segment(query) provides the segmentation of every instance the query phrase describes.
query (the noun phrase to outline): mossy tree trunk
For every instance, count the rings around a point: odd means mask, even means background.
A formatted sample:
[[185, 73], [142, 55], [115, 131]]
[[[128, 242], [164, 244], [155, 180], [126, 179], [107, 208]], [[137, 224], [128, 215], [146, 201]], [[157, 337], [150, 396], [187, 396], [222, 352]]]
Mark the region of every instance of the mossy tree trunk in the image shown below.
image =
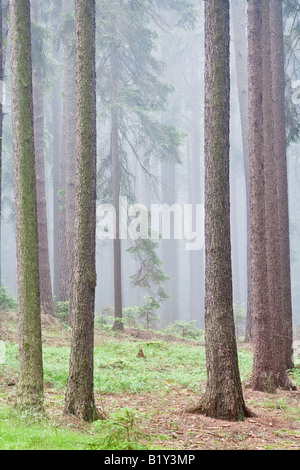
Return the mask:
[[206, 282], [205, 305], [207, 377], [206, 392], [194, 410], [214, 418], [232, 421], [238, 421], [251, 414], [245, 406], [239, 372], [233, 310], [230, 221], [229, 160], [229, 115], [230, 109], [229, 28], [229, 0], [205, 0], [205, 7], [206, 67], [205, 82], [206, 86], [205, 109], [205, 208], [206, 218], [205, 225], [206, 247]]
[[95, 0], [76, 0], [76, 142], [77, 164], [76, 201], [75, 258], [75, 267], [73, 301], [71, 352], [69, 376], [65, 404], [65, 412], [89, 422], [101, 417], [95, 405], [93, 385], [94, 363], [94, 313], [96, 278], [96, 157], [96, 102], [95, 45]]
[[43, 376], [39, 278], [38, 239], [36, 189], [33, 104], [31, 50], [30, 7], [29, 0], [11, 0], [10, 5], [12, 93], [13, 99], [13, 124], [15, 187], [16, 234], [17, 244], [18, 280], [19, 334], [19, 376], [17, 394], [17, 404], [21, 409], [39, 410], [43, 409]]

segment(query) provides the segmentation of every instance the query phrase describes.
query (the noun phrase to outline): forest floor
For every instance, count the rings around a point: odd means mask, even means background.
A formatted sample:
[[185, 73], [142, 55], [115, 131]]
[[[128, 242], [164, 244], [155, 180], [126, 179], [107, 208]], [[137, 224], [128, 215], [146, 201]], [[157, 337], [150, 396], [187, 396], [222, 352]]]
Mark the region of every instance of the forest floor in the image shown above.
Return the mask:
[[[5, 330], [7, 350], [7, 364], [0, 371], [0, 449], [16, 449], [82, 448], [115, 450], [125, 448], [136, 449], [192, 450], [300, 450], [300, 374], [299, 357], [297, 368], [291, 372], [291, 378], [298, 387], [296, 391], [278, 391], [274, 395], [251, 390], [247, 385], [251, 372], [252, 351], [250, 345], [239, 342], [239, 357], [246, 404], [257, 416], [238, 423], [219, 421], [197, 414], [190, 414], [185, 411], [196, 403], [205, 388], [205, 352], [203, 344], [156, 332], [151, 332], [135, 329], [126, 330], [125, 335], [97, 330], [95, 338], [95, 394], [97, 405], [109, 418], [101, 423], [88, 424], [63, 414], [65, 385], [67, 380], [70, 331], [59, 323], [44, 319], [43, 330], [45, 373], [45, 403], [48, 420], [41, 431], [34, 432], [34, 425], [25, 428], [13, 409], [17, 377], [17, 363], [16, 328], [13, 316]], [[146, 357], [141, 359], [136, 358], [141, 345]], [[30, 440], [27, 439], [28, 429], [31, 429]], [[13, 435], [8, 431], [8, 427], [14, 429]], [[66, 433], [75, 433], [72, 438]]]

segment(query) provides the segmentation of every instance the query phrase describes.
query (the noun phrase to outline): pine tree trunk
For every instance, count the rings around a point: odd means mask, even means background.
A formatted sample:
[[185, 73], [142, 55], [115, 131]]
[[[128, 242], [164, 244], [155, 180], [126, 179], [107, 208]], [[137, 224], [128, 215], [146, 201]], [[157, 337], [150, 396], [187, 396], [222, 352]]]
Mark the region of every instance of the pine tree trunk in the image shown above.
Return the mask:
[[[75, 58], [70, 46], [72, 43], [73, 36], [72, 31], [69, 31], [64, 48], [64, 107], [63, 111], [64, 127], [64, 141], [66, 180], [65, 211], [66, 213], [66, 246], [67, 278], [66, 280], [69, 304], [69, 325], [72, 321], [72, 304], [73, 294], [74, 272], [74, 246], [75, 228], [74, 224], [75, 216], [76, 184], [76, 150], [75, 146], [76, 136], [75, 109]], [[75, 8], [75, 4], [74, 0], [64, 0], [63, 5], [63, 11], [66, 13], [72, 13]]]
[[114, 242], [114, 309], [115, 321], [113, 326], [113, 330], [118, 331], [124, 331], [124, 326], [122, 320], [123, 316], [122, 297], [122, 255], [120, 235], [120, 204], [119, 200], [120, 196], [120, 172], [119, 149], [119, 130], [118, 107], [117, 103], [118, 93], [117, 89], [118, 79], [116, 48], [113, 44], [111, 54], [111, 68], [112, 72], [111, 77], [111, 145], [112, 167], [113, 202], [116, 215], [116, 232]]
[[[44, 101], [43, 78], [38, 57], [41, 52], [35, 50], [37, 46], [33, 43], [33, 92], [34, 114], [35, 147], [36, 161], [36, 173], [38, 224], [39, 250], [40, 293], [41, 297], [41, 313], [54, 316], [54, 311], [50, 270], [48, 236], [47, 211], [46, 199], [44, 153]], [[37, 24], [41, 23], [41, 0], [31, 0], [32, 10], [32, 18]], [[43, 47], [41, 39], [38, 46]]]
[[249, 77], [249, 138], [250, 172], [250, 210], [251, 232], [251, 267], [252, 279], [251, 284], [253, 340], [254, 361], [252, 379], [252, 387], [257, 390], [275, 392], [270, 334], [270, 319], [267, 274], [266, 241], [265, 200], [264, 165], [263, 157], [264, 145], [262, 97], [263, 93], [262, 58], [262, 0], [249, 0], [248, 7]]
[[43, 409], [43, 373], [40, 304], [39, 275], [38, 240], [35, 164], [34, 131], [32, 80], [31, 47], [30, 14], [30, 5], [29, 0], [10, 0], [11, 40], [11, 60], [13, 111], [14, 160], [15, 170], [15, 200], [18, 277], [19, 337], [19, 377], [17, 393], [17, 403], [20, 408], [39, 410]]
[[3, 108], [4, 86], [4, 80], [6, 57], [6, 48], [8, 33], [8, 27], [5, 25], [3, 13], [8, 9], [8, 0], [1, 1], [0, 2], [0, 81], [1, 79], [0, 88], [0, 287], [2, 284], [2, 167], [3, 145], [3, 123], [4, 117]]
[[[53, 189], [53, 294], [56, 302], [61, 301], [60, 294], [60, 212], [59, 208], [60, 170], [61, 148], [61, 122], [62, 108], [61, 101], [62, 87], [61, 78], [59, 77], [54, 84], [52, 94], [52, 105], [51, 109], [52, 115], [52, 167]], [[53, 47], [53, 55], [56, 60], [60, 60], [60, 54], [55, 44]]]
[[[163, 305], [164, 323], [165, 325], [169, 325], [173, 322], [179, 320], [179, 294], [178, 265], [179, 261], [178, 252], [178, 243], [174, 238], [174, 221], [171, 217], [170, 226], [170, 230], [171, 238], [167, 240], [162, 240], [162, 260], [165, 271], [170, 280], [166, 281], [165, 288], [170, 297]], [[170, 207], [176, 203], [176, 165], [173, 163], [162, 163], [162, 182], [163, 186], [162, 195], [162, 202]]]
[[229, 0], [205, 0], [206, 69], [205, 80], [206, 87], [205, 108], [205, 215], [206, 257], [206, 287], [205, 300], [207, 379], [206, 392], [195, 410], [213, 418], [234, 421], [242, 420], [251, 414], [244, 402], [239, 372], [233, 312], [231, 250], [230, 223], [229, 159], [230, 70], [229, 65]]
[[273, 106], [271, 40], [270, 9], [270, 0], [263, 0], [263, 33], [262, 37], [263, 67], [263, 111], [264, 133], [264, 162], [265, 184], [265, 201], [266, 235], [267, 275], [269, 295], [269, 300], [270, 322], [269, 327], [271, 335], [273, 360], [273, 369], [276, 386], [281, 388], [290, 389], [292, 386], [286, 372], [286, 350], [284, 346], [286, 343], [284, 336], [283, 305], [281, 274], [282, 267], [280, 263], [279, 226], [280, 227], [278, 204], [278, 181], [277, 164], [275, 152], [275, 143]]
[[235, 53], [237, 74], [237, 81], [239, 102], [242, 134], [244, 161], [244, 166], [246, 190], [247, 229], [247, 316], [246, 331], [245, 338], [245, 342], [250, 342], [252, 339], [252, 322], [251, 283], [251, 236], [250, 215], [249, 192], [249, 148], [248, 137], [249, 133], [248, 126], [248, 86], [247, 63], [247, 29], [245, 9], [245, 3], [240, 0], [233, 0], [231, 9], [232, 13], [234, 36]]
[[75, 268], [73, 302], [72, 333], [70, 367], [65, 406], [65, 412], [87, 421], [91, 421], [100, 418], [94, 399], [93, 383], [94, 363], [94, 315], [96, 279], [96, 160], [97, 153], [96, 144], [96, 85], [95, 62], [95, 0], [76, 0], [76, 143], [77, 165], [75, 254]]
[[286, 140], [285, 101], [285, 64], [282, 3], [280, 0], [271, 0], [270, 5], [272, 68], [273, 90], [274, 139], [274, 147], [277, 166], [278, 219], [279, 223], [280, 269], [280, 279], [282, 295], [283, 317], [283, 338], [281, 338], [281, 344], [286, 343], [286, 368], [291, 370], [294, 366], [293, 357], [293, 334], [292, 311], [291, 284], [290, 247], [289, 224], [289, 211], [288, 188], [287, 165]]

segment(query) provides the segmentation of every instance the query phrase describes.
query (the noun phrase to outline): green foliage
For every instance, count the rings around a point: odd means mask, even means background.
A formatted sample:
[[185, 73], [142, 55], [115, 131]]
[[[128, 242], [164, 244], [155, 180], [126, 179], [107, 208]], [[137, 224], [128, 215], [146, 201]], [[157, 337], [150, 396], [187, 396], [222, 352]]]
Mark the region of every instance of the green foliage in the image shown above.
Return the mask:
[[140, 306], [138, 314], [140, 319], [142, 319], [143, 322], [146, 327], [146, 329], [149, 329], [155, 326], [156, 322], [159, 320], [159, 316], [157, 312], [161, 306], [161, 302], [156, 298], [154, 298], [148, 295], [143, 298], [141, 306]]
[[16, 299], [10, 296], [9, 292], [7, 288], [3, 286], [0, 286], [0, 312], [5, 312], [9, 310], [12, 310], [16, 312], [18, 307]]
[[[163, 117], [167, 110], [170, 96], [174, 88], [162, 80], [165, 67], [163, 63], [157, 59], [156, 49], [158, 36], [155, 30], [154, 18], [159, 19], [162, 4], [158, 7], [156, 2], [141, 0], [134, 0], [127, 2], [115, 0], [108, 2], [98, 2], [98, 16], [100, 20], [98, 26], [98, 34], [99, 46], [98, 54], [101, 79], [97, 82], [99, 101], [99, 115], [102, 122], [109, 122], [112, 104], [118, 108], [120, 175], [121, 194], [134, 197], [134, 178], [130, 170], [130, 159], [134, 158], [147, 177], [151, 186], [158, 182], [151, 172], [149, 165], [150, 159], [179, 163], [181, 159], [181, 148], [184, 142], [184, 135], [171, 123], [166, 123]], [[111, 180], [111, 152], [110, 139], [103, 139], [104, 147], [100, 153], [104, 156], [100, 166], [99, 179], [99, 198], [103, 202], [110, 202], [112, 198]], [[112, 74], [113, 62], [118, 70], [117, 74]], [[163, 8], [171, 8], [166, 3]]]
[[65, 302], [57, 302], [56, 305], [55, 312], [55, 316], [60, 320], [64, 322], [68, 322], [68, 316], [69, 302], [67, 301], [63, 301]]
[[104, 306], [100, 315], [96, 315], [95, 318], [95, 325], [104, 330], [109, 330], [114, 321], [114, 308], [110, 306]]
[[147, 447], [145, 443], [149, 441], [150, 437], [145, 431], [140, 428], [140, 416], [135, 412], [137, 411], [126, 408], [119, 413], [115, 414], [115, 416], [106, 421], [100, 421], [95, 424], [95, 428], [101, 432], [101, 440], [89, 444], [88, 448], [95, 450], [99, 449], [104, 450], [119, 450], [123, 451], [128, 450], [147, 450]]
[[168, 294], [161, 286], [170, 278], [163, 272], [162, 267], [163, 263], [158, 256], [156, 251], [158, 247], [158, 244], [149, 239], [145, 240], [139, 239], [141, 240], [136, 240], [135, 244], [130, 248], [127, 251], [137, 259], [140, 267], [137, 273], [131, 277], [133, 286], [142, 288], [146, 290], [150, 296], [158, 298], [161, 303], [168, 298]]
[[189, 322], [185, 321], [178, 321], [174, 322], [173, 327], [174, 330], [180, 334], [183, 338], [198, 339], [202, 339], [203, 337], [203, 330], [199, 329], [197, 326], [197, 320], [194, 320]]
[[137, 318], [140, 312], [139, 307], [127, 307], [123, 309], [123, 316], [125, 323], [129, 328], [133, 328], [137, 327]]

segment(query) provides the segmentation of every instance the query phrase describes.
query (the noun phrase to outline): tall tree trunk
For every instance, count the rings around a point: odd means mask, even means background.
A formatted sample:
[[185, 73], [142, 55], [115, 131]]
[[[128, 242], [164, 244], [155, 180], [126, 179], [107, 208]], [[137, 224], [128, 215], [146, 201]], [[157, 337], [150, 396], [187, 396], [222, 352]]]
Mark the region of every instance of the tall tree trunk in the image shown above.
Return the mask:
[[120, 235], [120, 204], [119, 200], [120, 196], [120, 172], [119, 149], [119, 130], [118, 107], [117, 101], [118, 97], [118, 79], [117, 56], [116, 46], [113, 43], [111, 53], [111, 128], [111, 145], [112, 167], [113, 202], [116, 215], [116, 232], [114, 242], [114, 309], [115, 321], [113, 327], [114, 331], [124, 331], [122, 307], [122, 255]]
[[[190, 259], [190, 320], [198, 320], [201, 326], [203, 326], [204, 318], [204, 247], [202, 247], [197, 251], [191, 251], [189, 255]], [[191, 138], [190, 153], [189, 170], [190, 199], [189, 203], [193, 205], [194, 211], [194, 215], [196, 206], [203, 203], [203, 198], [201, 192], [201, 140], [199, 134], [201, 126], [200, 119], [197, 119], [197, 114], [199, 113], [193, 112], [193, 122], [196, 123], [192, 131]]]
[[273, 94], [274, 136], [274, 146], [277, 169], [278, 216], [280, 259], [280, 280], [282, 296], [281, 300], [283, 308], [282, 314], [283, 324], [283, 338], [281, 338], [281, 344], [286, 344], [286, 368], [291, 370], [294, 366], [293, 357], [293, 334], [292, 311], [291, 283], [290, 248], [289, 215], [288, 184], [287, 169], [286, 134], [285, 107], [285, 71], [284, 67], [285, 61], [284, 46], [282, 2], [279, 0], [270, 0], [271, 40], [272, 64]]
[[231, 9], [232, 14], [234, 37], [235, 54], [237, 74], [237, 81], [239, 102], [241, 123], [243, 148], [246, 195], [247, 227], [247, 315], [247, 320], [246, 327], [245, 342], [252, 341], [252, 322], [251, 283], [251, 228], [250, 223], [249, 184], [249, 148], [248, 137], [249, 133], [248, 126], [248, 85], [247, 62], [247, 25], [245, 7], [245, 2], [240, 0], [233, 0]]
[[[174, 220], [171, 216], [170, 225], [170, 239], [162, 241], [162, 261], [164, 266], [164, 270], [170, 279], [165, 284], [165, 289], [171, 297], [164, 303], [163, 310], [164, 316], [163, 320], [165, 325], [171, 324], [173, 322], [179, 320], [179, 275], [178, 271], [179, 267], [178, 246], [178, 241], [174, 239], [174, 229], [175, 227]], [[163, 186], [162, 193], [162, 201], [170, 207], [176, 203], [176, 165], [173, 163], [164, 163], [162, 165], [162, 182]]]
[[277, 166], [274, 141], [275, 137], [274, 130], [272, 79], [271, 38], [270, 11], [270, 0], [263, 0], [263, 11], [262, 15], [263, 21], [262, 47], [263, 59], [263, 112], [264, 134], [264, 161], [265, 183], [265, 202], [266, 236], [267, 275], [269, 296], [269, 309], [271, 317], [269, 327], [271, 334], [273, 361], [273, 369], [275, 380], [275, 386], [290, 389], [292, 386], [286, 372], [286, 350], [282, 346], [286, 344], [282, 337], [282, 333], [284, 333], [281, 274], [279, 236], [279, 224], [277, 180], [278, 174], [276, 171]]
[[206, 86], [205, 111], [205, 207], [206, 220], [205, 224], [206, 246], [206, 289], [205, 300], [207, 379], [206, 391], [195, 411], [201, 412], [213, 418], [234, 421], [242, 420], [251, 414], [245, 405], [239, 371], [233, 312], [231, 250], [230, 221], [229, 160], [229, 134], [230, 92], [229, 44], [230, 40], [229, 23], [229, 0], [205, 0], [205, 7], [206, 67], [205, 82]]
[[10, 0], [11, 40], [11, 66], [12, 80], [14, 155], [15, 175], [15, 200], [18, 277], [19, 331], [19, 377], [17, 393], [17, 403], [20, 408], [39, 410], [43, 409], [43, 376], [40, 301], [37, 215], [35, 164], [34, 131], [32, 81], [31, 46], [30, 15], [30, 5], [29, 0]]
[[75, 268], [73, 302], [72, 333], [70, 367], [65, 404], [65, 412], [90, 422], [100, 418], [94, 399], [94, 384], [93, 380], [94, 368], [94, 323], [96, 276], [96, 159], [97, 155], [96, 134], [96, 84], [95, 61], [95, 0], [76, 0], [76, 142], [77, 164], [76, 199]]
[[248, 4], [249, 78], [249, 147], [250, 169], [250, 206], [251, 238], [251, 271], [252, 275], [251, 284], [253, 344], [254, 361], [252, 379], [252, 387], [257, 390], [275, 392], [271, 344], [269, 332], [270, 328], [270, 319], [267, 274], [266, 241], [265, 201], [264, 164], [263, 156], [264, 148], [263, 121], [262, 99], [263, 93], [262, 59], [262, 0], [249, 0]]
[[[66, 183], [65, 204], [66, 226], [66, 247], [67, 275], [66, 284], [67, 282], [67, 292], [69, 303], [69, 322], [71, 325], [72, 319], [72, 306], [74, 275], [74, 250], [75, 228], [74, 224], [75, 216], [76, 184], [76, 148], [75, 143], [76, 139], [75, 106], [75, 57], [71, 47], [72, 42], [74, 35], [72, 30], [70, 30], [66, 39], [64, 47], [64, 107], [63, 111], [64, 127], [64, 140]], [[74, 0], [64, 0], [63, 5], [63, 9], [64, 13], [72, 13], [75, 9], [75, 4]]]
[[[59, 207], [60, 171], [61, 147], [61, 123], [62, 107], [61, 102], [62, 86], [61, 79], [60, 77], [54, 82], [52, 93], [52, 143], [52, 166], [53, 188], [53, 294], [56, 302], [61, 301], [60, 294], [60, 212]], [[57, 61], [60, 59], [60, 54], [55, 44], [53, 47], [53, 55]]]
[[[46, 193], [45, 183], [44, 144], [44, 102], [43, 77], [39, 57], [42, 51], [35, 48], [39, 47], [43, 48], [43, 40], [39, 36], [38, 45], [32, 44], [33, 52], [33, 92], [34, 114], [35, 147], [36, 159], [36, 174], [38, 225], [39, 249], [40, 297], [41, 295], [41, 313], [44, 314], [54, 315], [54, 311], [51, 280], [49, 254], [47, 216]], [[41, 0], [31, 0], [32, 19], [40, 26], [41, 22]], [[40, 34], [38, 30], [36, 34]]]
[[3, 13], [8, 9], [8, 0], [1, 0], [0, 3], [0, 287], [2, 284], [2, 166], [3, 144], [3, 123], [4, 117], [3, 108], [4, 86], [4, 80], [6, 57], [6, 46], [8, 34], [8, 27], [5, 25]]

